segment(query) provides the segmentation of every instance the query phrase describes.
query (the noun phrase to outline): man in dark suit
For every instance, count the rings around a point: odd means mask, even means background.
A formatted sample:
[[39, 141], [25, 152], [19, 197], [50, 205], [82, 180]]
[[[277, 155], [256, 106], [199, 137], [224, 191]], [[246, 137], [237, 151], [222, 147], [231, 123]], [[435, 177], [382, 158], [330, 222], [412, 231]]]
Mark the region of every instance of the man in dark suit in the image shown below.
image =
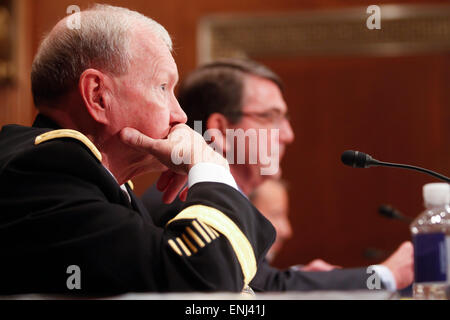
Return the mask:
[[[32, 73], [33, 98], [39, 113], [32, 127], [5, 125], [0, 132], [0, 293], [48, 293], [107, 294], [143, 291], [242, 291], [256, 274], [256, 267], [264, 257], [275, 236], [274, 228], [248, 201], [238, 190], [226, 160], [207, 146], [202, 137], [185, 125], [186, 118], [173, 93], [178, 77], [177, 68], [171, 54], [171, 40], [166, 30], [152, 19], [126, 9], [99, 5], [81, 13], [81, 28], [72, 28], [67, 18], [60, 21], [44, 39], [33, 62]], [[190, 190], [182, 194], [186, 201], [164, 226], [157, 226], [139, 200], [133, 194], [130, 179], [143, 172], [164, 170], [158, 182], [167, 201], [173, 200], [187, 180]], [[183, 162], [174, 163], [173, 150], [184, 155]]]
[[[276, 74], [264, 66], [253, 61], [237, 59], [226, 59], [207, 64], [190, 73], [180, 85], [178, 99], [188, 118], [188, 124], [197, 131], [205, 132], [204, 137], [213, 142], [210, 144], [218, 153], [225, 154], [230, 163], [230, 169], [242, 193], [248, 196], [267, 179], [281, 175], [278, 166], [284, 154], [286, 146], [294, 140], [294, 134], [288, 118], [288, 108], [282, 96], [282, 82]], [[367, 289], [372, 273], [363, 268], [333, 270], [325, 272], [306, 272], [295, 270], [278, 270], [265, 261], [258, 266], [258, 271], [250, 286], [259, 291], [312, 290], [329, 289]], [[406, 242], [390, 257], [380, 265], [372, 266], [384, 288], [391, 290], [408, 286], [413, 280], [413, 261], [412, 246], [410, 242]], [[157, 190], [154, 186], [146, 192], [142, 198], [147, 208], [154, 208], [155, 221], [162, 224], [169, 220], [182, 204], [179, 200], [168, 206], [163, 203]], [[249, 144], [239, 146], [239, 139], [248, 134]], [[243, 157], [244, 161], [239, 161], [240, 152]]]

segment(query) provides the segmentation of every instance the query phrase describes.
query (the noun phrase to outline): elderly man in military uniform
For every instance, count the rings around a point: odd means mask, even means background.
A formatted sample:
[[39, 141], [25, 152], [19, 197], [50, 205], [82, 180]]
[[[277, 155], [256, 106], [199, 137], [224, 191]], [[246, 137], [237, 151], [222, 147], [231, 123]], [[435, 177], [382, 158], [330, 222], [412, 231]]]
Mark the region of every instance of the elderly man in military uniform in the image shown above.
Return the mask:
[[[4, 294], [33, 292], [58, 293], [105, 294], [145, 291], [242, 291], [254, 277], [257, 267], [276, 236], [273, 227], [248, 201], [238, 190], [226, 160], [208, 147], [201, 136], [185, 125], [186, 117], [173, 94], [178, 78], [177, 68], [171, 54], [171, 40], [166, 30], [156, 22], [136, 12], [116, 7], [98, 5], [81, 12], [81, 28], [70, 28], [65, 18], [43, 39], [32, 66], [32, 88], [34, 101], [39, 113], [32, 127], [7, 124], [0, 133], [0, 251], [2, 256], [0, 266], [0, 292]], [[173, 200], [187, 182], [189, 189], [181, 194], [186, 201], [179, 213], [163, 226], [156, 226], [148, 212], [132, 192], [131, 178], [148, 171], [162, 171], [158, 184], [167, 202]], [[68, 269], [81, 271], [80, 286], [68, 286]], [[174, 148], [189, 160], [177, 165], [171, 160]]]

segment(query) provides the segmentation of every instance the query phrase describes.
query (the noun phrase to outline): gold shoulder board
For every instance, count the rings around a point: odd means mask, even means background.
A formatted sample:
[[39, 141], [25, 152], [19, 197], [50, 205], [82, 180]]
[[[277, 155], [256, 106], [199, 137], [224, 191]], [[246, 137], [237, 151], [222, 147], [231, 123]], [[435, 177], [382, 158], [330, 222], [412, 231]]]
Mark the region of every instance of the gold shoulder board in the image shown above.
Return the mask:
[[102, 157], [100, 152], [90, 140], [86, 136], [79, 132], [75, 130], [67, 129], [56, 130], [47, 132], [36, 137], [35, 141], [35, 145], [38, 145], [44, 142], [55, 139], [66, 138], [70, 138], [75, 139], [79, 141], [85, 145], [100, 162], [102, 161]]
[[127, 183], [132, 191], [133, 189], [134, 191], [134, 185], [132, 181], [130, 180], [128, 181], [127, 182]]

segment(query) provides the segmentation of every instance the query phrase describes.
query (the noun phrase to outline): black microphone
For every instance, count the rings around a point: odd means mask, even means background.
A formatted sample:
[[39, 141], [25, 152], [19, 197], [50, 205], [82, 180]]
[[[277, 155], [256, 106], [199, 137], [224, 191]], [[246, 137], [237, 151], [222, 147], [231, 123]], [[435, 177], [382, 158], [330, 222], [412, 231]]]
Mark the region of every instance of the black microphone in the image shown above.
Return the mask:
[[391, 206], [389, 205], [381, 205], [378, 210], [379, 214], [387, 218], [400, 220], [409, 223], [410, 223], [414, 220], [412, 218], [404, 216], [403, 214]]
[[355, 168], [367, 168], [373, 166], [379, 166], [394, 167], [413, 170], [428, 174], [434, 177], [444, 181], [450, 184], [450, 179], [447, 177], [430, 170], [414, 166], [409, 165], [384, 162], [377, 160], [373, 158], [369, 155], [358, 151], [346, 150], [341, 156], [341, 161], [346, 165], [351, 166]]

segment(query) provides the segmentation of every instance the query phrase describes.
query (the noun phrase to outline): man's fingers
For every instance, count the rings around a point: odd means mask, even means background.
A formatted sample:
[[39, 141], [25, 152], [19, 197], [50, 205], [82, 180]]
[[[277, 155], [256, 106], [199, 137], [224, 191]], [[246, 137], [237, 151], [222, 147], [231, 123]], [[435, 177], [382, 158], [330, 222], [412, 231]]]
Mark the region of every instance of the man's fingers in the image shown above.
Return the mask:
[[405, 241], [400, 245], [398, 250], [404, 250], [409, 254], [413, 254], [414, 251], [412, 242], [410, 241]]
[[330, 271], [336, 268], [343, 268], [339, 266], [332, 265], [320, 259], [316, 259], [311, 262], [303, 268], [302, 269], [302, 270], [307, 271]]
[[164, 192], [167, 188], [175, 174], [174, 172], [170, 170], [165, 170], [160, 176], [156, 184], [157, 189], [162, 192]]
[[120, 137], [123, 142], [128, 145], [138, 150], [153, 153], [155, 148], [156, 141], [153, 139], [143, 134], [137, 130], [133, 128], [123, 128], [120, 133]]
[[181, 175], [177, 174], [171, 179], [170, 183], [164, 193], [162, 201], [167, 204], [173, 202], [179, 193], [181, 189], [185, 186], [188, 177], [185, 175]]
[[188, 187], [186, 186], [180, 193], [179, 197], [181, 201], [185, 202], [187, 197], [188, 191]]
[[[183, 173], [187, 174], [186, 170], [186, 166], [181, 165], [178, 163], [177, 152], [181, 152], [176, 147], [183, 141], [183, 135], [178, 131], [177, 136], [160, 139], [154, 139], [145, 135], [133, 128], [128, 128], [121, 129], [120, 136], [122, 142], [141, 152], [145, 152], [153, 156], [165, 166], [178, 173]], [[184, 132], [186, 130], [179, 130]]]
[[409, 240], [401, 244], [396, 251], [381, 264], [389, 268], [393, 275], [398, 289], [401, 289], [406, 287], [412, 283], [414, 275], [414, 251], [412, 243]]

